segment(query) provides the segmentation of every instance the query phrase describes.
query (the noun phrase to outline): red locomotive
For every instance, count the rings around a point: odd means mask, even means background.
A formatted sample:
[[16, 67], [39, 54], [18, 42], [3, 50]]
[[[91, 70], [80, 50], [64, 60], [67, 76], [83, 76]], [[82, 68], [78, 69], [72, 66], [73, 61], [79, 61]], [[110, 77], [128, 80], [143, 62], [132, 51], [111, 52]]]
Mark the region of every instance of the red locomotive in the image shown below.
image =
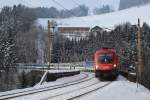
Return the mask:
[[104, 49], [96, 51], [95, 56], [94, 54], [95, 69], [95, 77], [105, 77], [109, 76], [116, 77], [118, 74], [118, 59], [117, 54], [115, 49]]

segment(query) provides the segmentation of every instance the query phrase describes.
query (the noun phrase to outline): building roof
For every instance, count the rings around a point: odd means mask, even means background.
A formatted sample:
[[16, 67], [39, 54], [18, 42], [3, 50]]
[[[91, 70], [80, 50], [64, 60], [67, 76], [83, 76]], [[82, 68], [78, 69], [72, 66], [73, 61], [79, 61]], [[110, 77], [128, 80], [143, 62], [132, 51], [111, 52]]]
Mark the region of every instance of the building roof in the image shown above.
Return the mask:
[[89, 32], [90, 28], [91, 27], [58, 27], [58, 31], [62, 33], [71, 32]]

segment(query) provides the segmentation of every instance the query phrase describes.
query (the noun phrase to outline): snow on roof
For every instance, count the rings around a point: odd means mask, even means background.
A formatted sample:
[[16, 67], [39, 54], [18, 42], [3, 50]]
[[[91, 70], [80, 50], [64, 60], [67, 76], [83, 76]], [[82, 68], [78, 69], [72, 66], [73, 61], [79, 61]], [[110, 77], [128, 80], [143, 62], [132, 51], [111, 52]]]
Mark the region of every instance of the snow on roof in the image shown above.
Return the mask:
[[127, 9], [114, 12], [100, 15], [94, 15], [83, 17], [77, 17], [67, 18], [63, 19], [41, 18], [38, 19], [38, 23], [42, 25], [43, 27], [47, 27], [47, 21], [50, 20], [55, 20], [58, 24], [58, 26], [69, 27], [67, 26], [76, 27], [92, 27], [97, 26], [110, 28], [112, 29], [115, 25], [122, 24], [128, 22], [130, 22], [132, 24], [137, 24], [138, 17], [139, 18], [140, 18], [142, 22], [148, 22], [146, 23], [150, 24], [150, 13], [148, 13], [148, 9], [150, 9], [150, 5], [146, 5], [144, 6], [133, 7], [128, 9]]

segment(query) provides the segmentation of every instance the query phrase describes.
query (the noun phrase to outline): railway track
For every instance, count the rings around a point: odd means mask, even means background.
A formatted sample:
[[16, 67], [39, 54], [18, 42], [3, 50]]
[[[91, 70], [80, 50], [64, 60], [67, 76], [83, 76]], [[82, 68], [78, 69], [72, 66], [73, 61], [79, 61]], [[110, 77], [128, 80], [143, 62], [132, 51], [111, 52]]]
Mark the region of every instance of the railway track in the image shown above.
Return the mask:
[[[93, 92], [103, 88], [107, 86], [113, 82], [109, 81], [111, 82], [102, 82], [98, 80], [97, 82], [96, 79], [92, 79], [95, 81], [92, 82], [88, 81], [82, 86], [74, 85], [76, 86], [73, 86], [77, 88], [71, 89], [71, 86], [69, 92], [67, 88], [70, 88], [68, 87], [61, 90], [66, 90], [66, 91], [61, 92], [63, 91], [59, 90], [55, 91], [55, 93], [51, 93], [47, 95], [51, 95], [50, 96], [43, 99], [39, 99], [42, 100], [61, 100], [59, 99], [64, 100], [70, 100], [77, 99], [86, 95]], [[89, 83], [91, 84], [88, 84]]]
[[65, 95], [69, 93], [76, 92], [74, 91], [79, 91], [88, 87], [98, 84], [100, 82], [96, 82], [94, 83], [93, 83], [87, 86], [77, 89], [65, 92], [64, 93], [53, 96], [48, 97], [44, 99], [40, 99], [43, 100], [52, 99], [56, 97]]
[[107, 86], [113, 82], [102, 82], [98, 81], [100, 82], [95, 82], [86, 86], [80, 87], [82, 88], [72, 90], [70, 91], [64, 92], [64, 93], [53, 96], [48, 97], [44, 99], [40, 99], [43, 100], [61, 100], [59, 99], [64, 100], [72, 100], [77, 99], [77, 100], [81, 97], [82, 97], [88, 94], [103, 88]]
[[110, 82], [108, 83], [107, 83], [104, 85], [92, 90], [88, 91], [85, 93], [72, 97], [67, 99], [68, 100], [73, 100], [79, 98], [88, 94], [92, 92], [96, 91], [105, 87], [109, 85], [110, 84], [112, 83]]
[[22, 91], [21, 92], [11, 93], [0, 95], [0, 100], [3, 99], [10, 99], [23, 96], [29, 95], [37, 93], [51, 90], [58, 89], [64, 87], [71, 86], [72, 85], [79, 84], [86, 81], [91, 79], [95, 77], [89, 77], [89, 74], [85, 73], [83, 73], [85, 76], [83, 78], [69, 82], [57, 85], [44, 87], [42, 88], [35, 89]]
[[[0, 95], [0, 100], [9, 99], [15, 99], [19, 100], [24, 99], [28, 99], [33, 100], [31, 99], [35, 98], [39, 100], [70, 100], [79, 99], [93, 92], [103, 88], [107, 86], [113, 82], [102, 82], [95, 78], [93, 74], [85, 73], [81, 73], [85, 75], [81, 78], [77, 80], [77, 79], [72, 81], [57, 85], [49, 86], [41, 88], [31, 91], [26, 91], [17, 93], [13, 93], [8, 95]], [[29, 98], [32, 97], [34, 98]]]

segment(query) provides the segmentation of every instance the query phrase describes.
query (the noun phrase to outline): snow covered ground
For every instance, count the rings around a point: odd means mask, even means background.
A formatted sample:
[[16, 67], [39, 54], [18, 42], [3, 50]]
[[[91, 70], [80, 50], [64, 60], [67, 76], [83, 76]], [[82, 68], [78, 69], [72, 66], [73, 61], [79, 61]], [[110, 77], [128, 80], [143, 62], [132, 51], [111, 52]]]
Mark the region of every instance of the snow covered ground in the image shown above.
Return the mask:
[[87, 95], [81, 98], [78, 99], [83, 100], [150, 100], [150, 91], [143, 86], [141, 85], [140, 84], [138, 88], [137, 89], [137, 84], [132, 82], [127, 81], [124, 77], [120, 76], [119, 76], [118, 80], [112, 83], [106, 87], [97, 91]]
[[[78, 84], [71, 85], [66, 87], [59, 88], [52, 90], [41, 92], [34, 94], [29, 95], [15, 98], [13, 100], [52, 100], [66, 100], [69, 98], [71, 98], [87, 92], [96, 89], [105, 85], [107, 86], [104, 87], [92, 92], [80, 97], [76, 98], [76, 100], [150, 100], [150, 91], [141, 85], [139, 85], [138, 89], [136, 83], [131, 82], [127, 81], [124, 77], [120, 76], [118, 77], [116, 81], [111, 82], [107, 81], [101, 81], [95, 78], [93, 73], [88, 73], [89, 77], [82, 82]], [[70, 80], [74, 80], [83, 78], [85, 76], [82, 72], [81, 74], [70, 77], [61, 78], [54, 82], [49, 82], [42, 85], [38, 85], [35, 87], [34, 88], [44, 87], [56, 85], [57, 84], [69, 82]], [[108, 85], [106, 85], [107, 83]]]
[[84, 17], [77, 17], [62, 19], [54, 19], [42, 18], [38, 19], [38, 23], [42, 25], [45, 28], [47, 28], [47, 20], [53, 20], [57, 21], [58, 25], [61, 26], [83, 26], [92, 27], [97, 25], [101, 27], [113, 28], [115, 25], [122, 24], [128, 22], [130, 22], [132, 24], [137, 24], [138, 17], [139, 18], [140, 18], [142, 22], [148, 22], [146, 23], [150, 24], [150, 12], [149, 14], [148, 9], [150, 9], [150, 5], [147, 5], [143, 6], [133, 7], [131, 8], [119, 11], [114, 12], [101, 15], [96, 15]]

